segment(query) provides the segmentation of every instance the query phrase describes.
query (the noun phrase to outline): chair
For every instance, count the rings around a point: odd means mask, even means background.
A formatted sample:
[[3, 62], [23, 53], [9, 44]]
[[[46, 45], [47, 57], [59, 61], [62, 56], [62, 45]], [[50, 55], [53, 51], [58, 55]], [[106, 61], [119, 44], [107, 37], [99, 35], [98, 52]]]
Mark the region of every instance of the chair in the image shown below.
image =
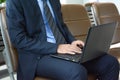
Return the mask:
[[2, 26], [1, 27], [1, 31], [3, 39], [3, 40], [5, 47], [4, 51], [3, 52], [4, 58], [8, 68], [8, 70], [11, 80], [14, 80], [14, 75], [13, 77], [15, 70], [16, 72], [17, 64], [17, 51], [16, 50], [12, 45], [10, 41], [7, 29], [6, 20], [5, 9], [1, 10], [1, 22]]
[[0, 66], [4, 65], [5, 63], [2, 52], [0, 54]]
[[93, 12], [93, 8], [91, 7], [93, 3], [94, 5], [94, 2], [93, 2], [89, 3], [86, 3], [85, 6], [86, 9], [90, 20], [91, 21], [91, 25], [94, 26], [98, 25], [97, 24], [95, 18], [95, 16]]
[[113, 38], [112, 43], [116, 43], [120, 42], [120, 16], [118, 11], [115, 5], [116, 4], [110, 3], [94, 3], [93, 6], [93, 8], [95, 16], [96, 21], [98, 25], [112, 22], [116, 21], [119, 22], [117, 29]]
[[[12, 46], [9, 36], [7, 28], [6, 21], [5, 9], [4, 9], [2, 10], [1, 11], [1, 16], [2, 14], [1, 19], [2, 23], [1, 30], [4, 43], [5, 47], [4, 52], [5, 61], [8, 67], [8, 69], [10, 76], [11, 80], [15, 80], [14, 76], [14, 72], [15, 74], [17, 69], [17, 65], [18, 59], [17, 58], [18, 54], [17, 56], [17, 50]], [[51, 80], [49, 79], [38, 77], [36, 75], [35, 80]], [[93, 78], [97, 78], [95, 77], [89, 77], [89, 80], [96, 80]]]
[[4, 49], [4, 45], [1, 33], [1, 30], [0, 33], [0, 66], [5, 64], [4, 57], [3, 59], [3, 54], [2, 54]]
[[69, 29], [73, 35], [76, 39], [80, 39], [84, 41], [85, 41], [86, 36], [89, 28], [91, 26], [89, 18], [87, 14], [87, 10], [86, 12], [85, 7], [82, 7], [84, 6], [77, 4], [79, 5], [74, 4], [76, 5], [72, 4], [67, 4], [69, 5], [65, 4], [67, 5], [62, 5], [62, 8], [61, 8], [63, 16], [64, 21], [67, 25]]
[[120, 44], [117, 43], [120, 43], [120, 16], [118, 11], [115, 5], [116, 4], [110, 3], [99, 3], [95, 2], [97, 3], [93, 3], [91, 6], [93, 10], [94, 17], [96, 21], [97, 25], [108, 23], [116, 21], [118, 22], [118, 26], [113, 37], [112, 44], [111, 46], [119, 44], [118, 45], [118, 47], [114, 47], [109, 50], [109, 53], [116, 57], [116, 59], [117, 57], [119, 61], [120, 53]]
[[[1, 33], [1, 29], [0, 31], [0, 66], [5, 64], [5, 63], [2, 52], [3, 52], [4, 48], [4, 45]], [[2, 9], [4, 9], [4, 7], [0, 7], [0, 11]]]
[[[8, 68], [8, 70], [10, 77], [11, 80], [15, 80], [14, 76], [14, 72], [15, 74], [17, 70], [17, 66], [18, 62], [17, 64], [18, 60], [18, 56], [16, 48], [13, 47], [10, 40], [7, 28], [6, 22], [6, 18], [5, 9], [1, 10], [1, 16], [2, 14], [1, 19], [2, 22], [0, 23], [2, 23], [1, 30], [4, 43], [5, 47], [4, 51], [3, 55], [4, 54], [5, 61]], [[40, 78], [38, 79], [34, 79], [37, 80], [47, 80], [49, 79]]]
[[[65, 22], [68, 27], [68, 28], [76, 39], [79, 39], [85, 41], [87, 34], [88, 30], [91, 25], [87, 12], [84, 6], [77, 4], [79, 5], [75, 4], [64, 4], [66, 5], [62, 5], [61, 9], [63, 16], [62, 14], [63, 18], [64, 22]], [[96, 76], [91, 74], [89, 74], [88, 79], [91, 80], [96, 80]]]

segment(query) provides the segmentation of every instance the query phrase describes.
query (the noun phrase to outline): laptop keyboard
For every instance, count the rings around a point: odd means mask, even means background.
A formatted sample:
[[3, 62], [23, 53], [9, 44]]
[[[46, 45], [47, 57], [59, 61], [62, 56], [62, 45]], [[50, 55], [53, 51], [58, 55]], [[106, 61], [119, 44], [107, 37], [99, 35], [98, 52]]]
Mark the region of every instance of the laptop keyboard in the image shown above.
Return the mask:
[[58, 57], [61, 58], [68, 60], [70, 60], [75, 61], [80, 59], [81, 55], [82, 54], [77, 54], [73, 55], [69, 54], [58, 54]]

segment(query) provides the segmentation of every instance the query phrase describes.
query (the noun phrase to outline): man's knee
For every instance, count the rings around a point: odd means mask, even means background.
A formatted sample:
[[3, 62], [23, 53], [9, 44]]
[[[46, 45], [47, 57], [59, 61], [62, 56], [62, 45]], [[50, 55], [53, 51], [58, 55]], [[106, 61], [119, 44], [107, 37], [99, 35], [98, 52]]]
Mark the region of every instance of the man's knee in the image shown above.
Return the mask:
[[[72, 75], [70, 76], [74, 75], [73, 78], [77, 78], [73, 80], [87, 80], [87, 70], [85, 69], [86, 68], [81, 65], [80, 65], [78, 66], [73, 67], [71, 71]], [[78, 75], [78, 77], [74, 77], [77, 76]], [[72, 74], [72, 72], [73, 72], [73, 73]]]
[[87, 71], [83, 66], [79, 64], [74, 64], [76, 65], [71, 65], [71, 66], [68, 70], [70, 71], [68, 71], [66, 76], [65, 79], [74, 80], [87, 80]]
[[113, 66], [113, 65], [117, 67], [119, 67], [119, 63], [116, 57], [109, 55], [106, 57], [108, 58], [108, 62], [106, 62], [110, 64], [109, 65]]
[[[100, 70], [99, 68], [100, 73], [102, 73], [108, 72], [114, 70], [115, 71], [119, 71], [119, 63], [117, 59], [113, 56], [109, 55], [104, 55], [106, 56], [102, 57], [102, 62], [101, 60], [102, 64], [101, 66], [100, 64]], [[101, 72], [101, 71], [102, 71], [103, 72]]]

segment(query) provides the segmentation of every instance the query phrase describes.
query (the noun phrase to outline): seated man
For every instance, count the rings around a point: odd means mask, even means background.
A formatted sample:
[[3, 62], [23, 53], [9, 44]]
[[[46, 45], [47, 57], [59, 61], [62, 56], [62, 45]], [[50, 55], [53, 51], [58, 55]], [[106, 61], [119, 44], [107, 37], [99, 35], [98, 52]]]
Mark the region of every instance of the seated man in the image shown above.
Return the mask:
[[84, 43], [80, 40], [76, 40], [72, 35], [65, 24], [64, 24], [61, 13], [61, 8], [60, 1], [58, 0], [52, 1], [54, 0], [23, 0], [25, 1], [19, 0], [7, 0], [6, 9], [7, 19], [7, 23], [10, 37], [13, 44], [17, 49], [18, 51], [18, 65], [17, 76], [17, 80], [34, 80], [35, 75], [45, 77], [55, 80], [87, 80], [87, 73], [89, 72], [97, 75], [99, 80], [118, 80], [119, 70], [119, 66], [118, 62], [116, 58], [112, 56], [107, 54], [101, 57], [96, 59], [82, 64], [76, 63], [54, 58], [49, 56], [51, 54], [70, 54], [74, 55], [75, 53], [79, 53], [81, 52], [81, 48], [80, 48], [76, 45], [83, 46], [84, 46]]

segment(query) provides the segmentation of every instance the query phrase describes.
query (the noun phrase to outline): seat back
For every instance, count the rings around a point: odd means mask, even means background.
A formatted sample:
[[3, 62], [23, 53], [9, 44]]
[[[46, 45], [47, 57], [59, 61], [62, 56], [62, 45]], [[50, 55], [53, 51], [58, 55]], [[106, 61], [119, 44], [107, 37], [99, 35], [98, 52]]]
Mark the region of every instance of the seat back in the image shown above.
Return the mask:
[[117, 21], [119, 23], [116, 31], [115, 32], [114, 36], [113, 37], [112, 43], [115, 43], [120, 42], [120, 16], [118, 11], [115, 5], [116, 4], [110, 3], [95, 3], [92, 5], [95, 17], [96, 21], [98, 25], [108, 23]]
[[3, 54], [2, 54], [4, 49], [4, 45], [2, 37], [1, 30], [0, 31], [0, 66], [4, 64], [5, 64], [4, 57], [3, 59]]
[[[18, 63], [18, 60], [17, 57], [18, 57], [16, 49], [12, 45], [9, 37], [9, 34], [8, 33], [7, 25], [6, 25], [6, 15], [5, 15], [5, 9], [1, 10], [1, 15], [2, 15], [1, 20], [2, 21], [1, 32], [2, 32], [2, 37], [3, 37], [4, 45], [5, 45], [4, 56], [5, 57], [5, 60], [8, 67], [8, 70], [11, 78], [11, 80], [15, 80], [13, 75], [14, 75], [14, 72], [16, 72], [17, 69], [17, 63]], [[80, 26], [81, 28], [79, 28], [79, 25], [77, 25], [79, 23], [79, 21], [77, 22], [76, 21], [74, 22], [74, 21], [71, 21], [72, 22], [72, 24], [71, 23], [69, 23], [69, 21], [66, 23], [71, 26], [72, 28], [69, 29], [75, 29], [73, 28], [74, 27], [74, 24], [76, 24], [78, 28], [77, 29], [82, 29], [82, 27], [84, 26], [86, 30], [85, 31], [83, 31], [86, 36], [86, 33], [85, 32], [87, 32], [88, 28], [90, 26], [89, 18], [87, 17], [88, 20], [86, 20], [84, 21], [84, 18], [83, 18], [83, 21], [84, 23], [80, 23], [81, 25]], [[42, 78], [42, 77], [36, 77], [35, 80], [50, 80], [50, 79]], [[95, 80], [96, 79], [96, 76], [93, 76], [93, 75], [92, 76], [89, 76], [89, 80]], [[68, 14], [68, 12], [65, 13], [64, 16], [65, 17], [65, 14], [67, 15]], [[82, 8], [77, 8], [78, 10]], [[85, 26], [84, 25], [82, 26], [82, 24], [85, 24]], [[70, 17], [70, 20], [71, 20], [71, 17]], [[88, 15], [86, 13], [85, 14]], [[78, 15], [79, 13], [77, 14]], [[73, 20], [74, 20], [74, 17]], [[73, 23], [75, 23], [73, 24]], [[73, 27], [72, 26], [73, 25]], [[73, 32], [75, 34], [75, 33]], [[63, 8], [62, 8], [63, 9]], [[84, 14], [84, 13], [83, 14]], [[73, 14], [72, 14], [73, 15]], [[67, 17], [68, 17], [68, 16]], [[77, 17], [77, 16], [76, 16]], [[89, 25], [88, 25], [89, 24]], [[76, 28], [76, 27], [75, 27]], [[83, 29], [84, 30], [84, 29]], [[72, 31], [72, 30], [71, 31]], [[80, 33], [79, 33], [80, 34]]]
[[91, 21], [91, 25], [94, 26], [98, 25], [97, 24], [95, 18], [95, 17], [92, 6], [95, 2], [90, 2], [92, 3], [86, 3], [85, 6], [86, 9], [90, 20]]
[[[0, 31], [0, 66], [5, 64], [4, 57], [3, 59], [3, 54], [2, 54], [4, 49], [4, 45], [2, 37], [1, 30]], [[0, 10], [6, 8], [4, 7], [0, 7]], [[1, 25], [1, 24], [0, 23], [0, 25]]]
[[17, 65], [18, 61], [17, 56], [18, 58], [17, 51], [12, 45], [9, 37], [8, 30], [6, 23], [6, 13], [5, 9], [2, 9], [1, 12], [1, 22], [2, 26], [1, 27], [1, 31], [3, 39], [4, 45], [5, 45], [4, 54], [5, 61], [8, 67], [8, 71], [10, 75], [11, 79], [15, 80], [14, 79], [13, 75], [14, 73], [17, 69]]
[[84, 41], [86, 37], [88, 29], [91, 25], [90, 22], [87, 12], [84, 6], [77, 4], [64, 4], [66, 5], [62, 5], [61, 9], [62, 11], [64, 22], [67, 24], [68, 28], [76, 39], [80, 39]]

